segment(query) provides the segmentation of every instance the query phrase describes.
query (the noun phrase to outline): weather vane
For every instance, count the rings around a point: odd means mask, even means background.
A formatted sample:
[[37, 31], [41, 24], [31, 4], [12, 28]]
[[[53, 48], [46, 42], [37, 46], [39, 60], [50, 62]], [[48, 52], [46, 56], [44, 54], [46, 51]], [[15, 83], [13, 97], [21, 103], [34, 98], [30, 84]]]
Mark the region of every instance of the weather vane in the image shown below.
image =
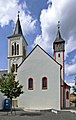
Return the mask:
[[18, 16], [19, 18], [20, 11], [18, 11]]
[[60, 21], [58, 21], [58, 26], [57, 24], [59, 30], [60, 26]]

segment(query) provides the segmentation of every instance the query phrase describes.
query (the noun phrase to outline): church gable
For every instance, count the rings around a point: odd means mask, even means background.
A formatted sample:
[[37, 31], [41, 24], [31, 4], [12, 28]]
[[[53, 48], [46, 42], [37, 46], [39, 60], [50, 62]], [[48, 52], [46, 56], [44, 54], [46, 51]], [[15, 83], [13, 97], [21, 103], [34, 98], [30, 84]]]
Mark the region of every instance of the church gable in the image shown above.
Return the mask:
[[43, 64], [42, 60], [43, 61], [45, 61], [46, 65], [48, 61], [49, 61], [55, 64], [56, 65], [62, 66], [58, 63], [58, 62], [53, 59], [47, 52], [38, 45], [35, 46], [35, 47], [29, 54], [25, 59], [19, 66], [18, 68], [22, 66], [24, 66], [22, 65], [26, 63], [26, 61], [27, 61], [31, 59], [31, 60], [35, 60], [36, 62], [40, 60], [41, 60], [41, 64], [42, 62]]

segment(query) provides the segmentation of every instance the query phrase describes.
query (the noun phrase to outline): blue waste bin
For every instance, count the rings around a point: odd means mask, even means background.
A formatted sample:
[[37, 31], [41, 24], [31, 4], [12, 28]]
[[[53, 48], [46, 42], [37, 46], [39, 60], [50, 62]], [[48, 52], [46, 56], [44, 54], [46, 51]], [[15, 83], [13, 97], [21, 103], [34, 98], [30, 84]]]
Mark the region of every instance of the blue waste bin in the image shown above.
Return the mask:
[[12, 107], [11, 102], [11, 100], [9, 98], [5, 98], [7, 99], [4, 99], [4, 108], [3, 106], [4, 110], [11, 110], [11, 105]]

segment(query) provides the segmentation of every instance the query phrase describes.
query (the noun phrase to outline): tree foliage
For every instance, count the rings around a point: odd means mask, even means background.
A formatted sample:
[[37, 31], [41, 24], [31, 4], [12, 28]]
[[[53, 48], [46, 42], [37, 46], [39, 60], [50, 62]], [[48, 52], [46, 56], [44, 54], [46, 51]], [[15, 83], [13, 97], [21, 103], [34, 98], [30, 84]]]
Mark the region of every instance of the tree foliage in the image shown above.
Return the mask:
[[14, 97], [16, 98], [20, 96], [20, 94], [23, 94], [22, 88], [24, 87], [18, 83], [20, 82], [15, 80], [15, 75], [12, 73], [10, 73], [5, 76], [2, 76], [0, 79], [0, 91], [6, 96], [11, 99]]
[[[72, 87], [73, 93], [72, 93], [75, 97], [76, 95], [76, 76], [75, 78], [75, 85]], [[76, 106], [76, 99], [75, 99], [71, 102], [75, 103], [75, 108]]]
[[76, 96], [76, 85], [72, 87], [74, 97], [75, 96]]

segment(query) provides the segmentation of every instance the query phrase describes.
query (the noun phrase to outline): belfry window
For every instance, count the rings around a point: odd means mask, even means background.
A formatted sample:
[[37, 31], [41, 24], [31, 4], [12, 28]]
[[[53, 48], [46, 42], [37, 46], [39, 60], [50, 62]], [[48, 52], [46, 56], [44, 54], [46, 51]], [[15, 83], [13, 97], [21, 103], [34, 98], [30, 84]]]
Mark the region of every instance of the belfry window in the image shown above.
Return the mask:
[[15, 43], [13, 44], [12, 45], [12, 55], [19, 55], [19, 44]]
[[17, 44], [17, 55], [19, 55], [19, 44]]
[[12, 45], [12, 55], [14, 55], [14, 45]]
[[16, 54], [16, 43], [14, 43], [15, 51], [15, 56]]

